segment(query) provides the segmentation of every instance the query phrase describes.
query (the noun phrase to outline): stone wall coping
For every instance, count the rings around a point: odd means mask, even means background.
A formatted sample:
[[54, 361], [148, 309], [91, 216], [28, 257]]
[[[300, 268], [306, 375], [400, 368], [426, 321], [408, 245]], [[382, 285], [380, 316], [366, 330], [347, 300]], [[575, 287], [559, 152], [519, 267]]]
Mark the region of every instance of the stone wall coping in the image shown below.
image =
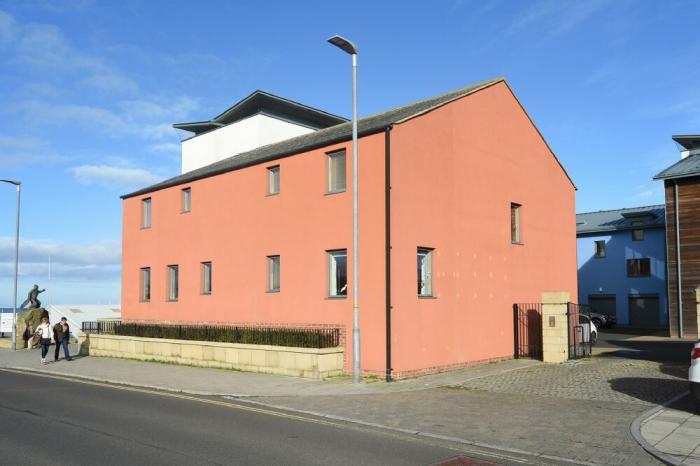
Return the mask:
[[187, 340], [139, 337], [104, 334], [93, 334], [88, 335], [89, 338], [97, 338], [128, 341], [133, 340], [143, 342], [166, 343], [197, 346], [206, 346], [224, 348], [231, 348], [248, 349], [270, 351], [282, 351], [291, 353], [314, 354], [331, 354], [344, 352], [343, 346], [327, 348], [309, 348], [271, 345], [249, 344], [221, 342], [215, 342], [195, 340]]

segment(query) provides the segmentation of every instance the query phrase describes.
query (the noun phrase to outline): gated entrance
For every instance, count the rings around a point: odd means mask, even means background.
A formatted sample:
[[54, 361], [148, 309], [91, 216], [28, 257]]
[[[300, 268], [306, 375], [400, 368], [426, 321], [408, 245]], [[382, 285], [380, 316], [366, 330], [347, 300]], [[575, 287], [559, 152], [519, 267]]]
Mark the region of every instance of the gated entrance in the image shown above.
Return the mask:
[[532, 303], [530, 304], [514, 304], [513, 308], [514, 318], [514, 358], [527, 357], [537, 359], [542, 359], [542, 303]]
[[589, 306], [572, 303], [568, 303], [567, 310], [568, 335], [569, 355], [569, 359], [575, 359], [590, 356], [592, 352], [592, 347], [594, 336], [592, 332], [592, 326], [590, 316], [590, 310]]
[[[543, 346], [542, 333], [542, 303], [530, 303], [526, 304], [513, 304], [514, 332], [514, 358], [526, 357], [536, 359], [542, 359]], [[567, 307], [568, 349], [568, 359], [575, 359], [590, 356], [595, 336], [591, 333], [592, 327], [590, 316], [590, 308], [586, 305], [581, 305], [573, 303], [566, 303]]]

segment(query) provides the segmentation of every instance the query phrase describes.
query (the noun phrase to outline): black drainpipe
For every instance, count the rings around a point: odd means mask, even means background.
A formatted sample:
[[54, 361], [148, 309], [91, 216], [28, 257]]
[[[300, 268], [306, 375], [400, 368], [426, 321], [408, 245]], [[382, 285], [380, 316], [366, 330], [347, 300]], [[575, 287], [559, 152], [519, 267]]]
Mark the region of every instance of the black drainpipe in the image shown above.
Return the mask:
[[682, 292], [681, 256], [680, 232], [679, 231], [680, 226], [679, 217], [679, 201], [678, 184], [677, 180], [674, 180], [674, 194], [675, 234], [676, 256], [677, 291], [678, 326], [679, 338], [683, 338], [683, 315]]
[[388, 126], [385, 130], [385, 274], [386, 314], [386, 382], [392, 382], [391, 331], [391, 313], [392, 309], [391, 300], [391, 225], [390, 218], [391, 210], [390, 193], [391, 189], [390, 166], [390, 133], [393, 126]]

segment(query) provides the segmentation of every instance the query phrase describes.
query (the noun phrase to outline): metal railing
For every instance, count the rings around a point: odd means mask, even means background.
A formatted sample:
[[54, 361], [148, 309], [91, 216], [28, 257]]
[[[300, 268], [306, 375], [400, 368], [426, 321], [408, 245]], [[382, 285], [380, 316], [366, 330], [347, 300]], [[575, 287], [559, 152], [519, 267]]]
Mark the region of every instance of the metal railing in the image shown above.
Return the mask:
[[259, 327], [228, 325], [165, 325], [113, 322], [83, 322], [82, 330], [86, 333], [109, 334], [150, 338], [158, 338], [218, 342], [252, 344], [313, 348], [327, 348], [340, 346], [340, 328], [323, 328], [319, 329], [309, 328]]

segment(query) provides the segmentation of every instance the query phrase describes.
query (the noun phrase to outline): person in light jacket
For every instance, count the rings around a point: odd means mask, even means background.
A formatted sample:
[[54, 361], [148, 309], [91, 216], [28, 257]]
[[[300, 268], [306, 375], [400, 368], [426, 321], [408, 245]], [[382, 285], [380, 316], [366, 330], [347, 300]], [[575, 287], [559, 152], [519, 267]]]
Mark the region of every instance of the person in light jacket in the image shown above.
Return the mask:
[[57, 362], [61, 346], [64, 350], [65, 360], [70, 361], [73, 359], [70, 357], [68, 345], [70, 334], [70, 329], [66, 317], [62, 317], [59, 323], [54, 326], [53, 329], [54, 339], [56, 344], [54, 356], [54, 361]]
[[23, 334], [23, 340], [25, 341], [25, 345], [26, 349], [32, 349], [34, 339], [36, 330], [35, 326], [33, 321], [29, 321], [25, 330]]
[[41, 351], [41, 363], [46, 365], [46, 356], [48, 352], [48, 348], [52, 341], [52, 330], [49, 321], [48, 317], [42, 317], [40, 325], [37, 327], [36, 332], [40, 339]]

